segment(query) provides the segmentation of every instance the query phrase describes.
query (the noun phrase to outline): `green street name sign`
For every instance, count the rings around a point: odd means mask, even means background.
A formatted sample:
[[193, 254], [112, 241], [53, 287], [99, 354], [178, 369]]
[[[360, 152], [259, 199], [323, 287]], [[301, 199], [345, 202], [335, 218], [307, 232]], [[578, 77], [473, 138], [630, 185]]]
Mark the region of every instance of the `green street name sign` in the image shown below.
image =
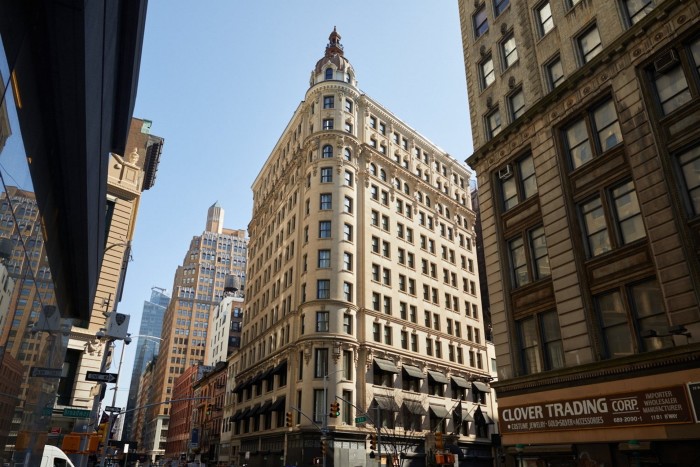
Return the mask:
[[89, 418], [91, 414], [90, 410], [71, 408], [64, 408], [63, 411], [63, 416], [69, 417], [80, 418]]
[[363, 423], [367, 421], [367, 417], [366, 416], [362, 416], [360, 417], [356, 417], [355, 419], [355, 423]]

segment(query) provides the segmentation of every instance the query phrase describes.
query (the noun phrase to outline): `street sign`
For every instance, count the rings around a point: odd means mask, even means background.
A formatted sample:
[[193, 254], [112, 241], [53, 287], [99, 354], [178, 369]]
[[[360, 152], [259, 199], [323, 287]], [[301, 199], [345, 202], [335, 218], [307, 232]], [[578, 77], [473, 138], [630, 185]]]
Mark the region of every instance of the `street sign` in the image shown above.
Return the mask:
[[41, 415], [44, 416], [51, 416], [53, 413], [53, 407], [43, 407], [41, 411]]
[[367, 421], [367, 417], [365, 416], [355, 417], [355, 423], [363, 423]]
[[37, 377], [58, 378], [62, 378], [62, 368], [57, 368], [55, 369], [51, 368], [31, 367], [30, 372], [30, 377]]
[[121, 408], [112, 406], [106, 406], [105, 409], [106, 412], [121, 412]]
[[86, 381], [101, 382], [111, 383], [116, 382], [118, 378], [118, 374], [112, 373], [106, 373], [91, 371], [87, 371], [86, 376]]
[[72, 408], [63, 408], [63, 416], [67, 417], [80, 418], [89, 418], [91, 414], [91, 410]]

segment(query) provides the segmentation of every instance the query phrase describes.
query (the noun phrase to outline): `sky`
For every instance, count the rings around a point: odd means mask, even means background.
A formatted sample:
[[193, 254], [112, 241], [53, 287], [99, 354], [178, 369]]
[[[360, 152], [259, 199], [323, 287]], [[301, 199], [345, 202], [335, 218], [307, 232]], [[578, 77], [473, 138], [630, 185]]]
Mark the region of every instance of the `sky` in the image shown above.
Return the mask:
[[[151, 133], [165, 139], [155, 185], [142, 195], [123, 295], [117, 311], [131, 315], [129, 331], [137, 336], [144, 301], [150, 298], [151, 287], [162, 287], [171, 295], [175, 270], [183, 261], [191, 239], [204, 231], [208, 207], [218, 201], [225, 210], [225, 228], [246, 229], [252, 215], [252, 183], [306, 93], [312, 68], [324, 54], [329, 35], [336, 26], [346, 57], [354, 68], [360, 90], [390, 110], [393, 114], [462, 163], [472, 153], [472, 145], [457, 0], [353, 0], [342, 2], [307, 0], [209, 0], [198, 2], [178, 0], [149, 0], [138, 88], [134, 117], [152, 121]], [[126, 347], [117, 395], [118, 406], [125, 407], [136, 342]]]

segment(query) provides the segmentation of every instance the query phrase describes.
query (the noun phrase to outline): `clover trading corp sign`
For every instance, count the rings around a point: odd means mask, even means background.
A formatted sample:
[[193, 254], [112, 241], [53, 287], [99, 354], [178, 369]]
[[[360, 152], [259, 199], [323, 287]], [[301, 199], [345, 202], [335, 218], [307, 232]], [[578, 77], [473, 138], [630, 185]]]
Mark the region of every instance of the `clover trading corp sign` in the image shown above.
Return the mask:
[[640, 425], [655, 425], [693, 422], [689, 400], [684, 385], [588, 398], [572, 399], [508, 407], [499, 407], [499, 424], [503, 434], [514, 433], [609, 428]]

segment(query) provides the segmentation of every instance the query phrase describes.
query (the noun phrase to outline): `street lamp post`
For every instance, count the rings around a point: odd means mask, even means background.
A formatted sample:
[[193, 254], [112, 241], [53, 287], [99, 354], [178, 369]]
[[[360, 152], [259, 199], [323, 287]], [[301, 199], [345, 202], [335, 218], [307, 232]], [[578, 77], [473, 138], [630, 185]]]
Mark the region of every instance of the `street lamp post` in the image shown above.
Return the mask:
[[[324, 404], [323, 419], [321, 443], [327, 442], [328, 436], [328, 408], [329, 410], [328, 401], [328, 388], [329, 376], [330, 376], [341, 372], [345, 370], [342, 368], [330, 373], [326, 372], [324, 379]], [[327, 467], [326, 455], [322, 453], [322, 459], [323, 467]]]

